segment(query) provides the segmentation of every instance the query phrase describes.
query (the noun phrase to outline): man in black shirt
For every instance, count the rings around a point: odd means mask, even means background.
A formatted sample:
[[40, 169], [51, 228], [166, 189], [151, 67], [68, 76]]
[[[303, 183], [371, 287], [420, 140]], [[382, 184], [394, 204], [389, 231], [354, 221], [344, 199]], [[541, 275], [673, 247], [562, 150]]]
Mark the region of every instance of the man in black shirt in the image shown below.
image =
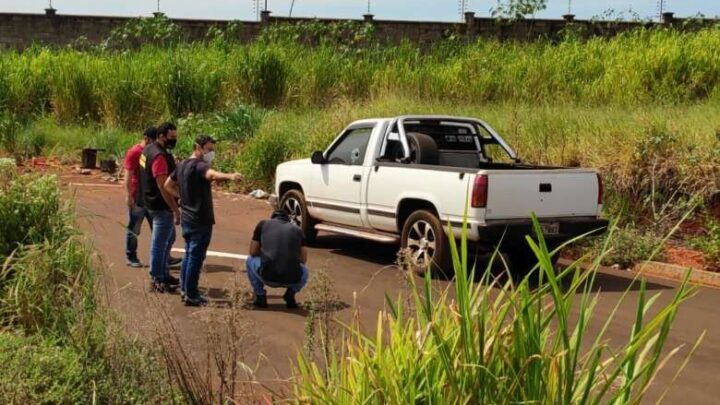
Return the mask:
[[178, 165], [166, 182], [164, 186], [169, 193], [181, 201], [181, 216], [182, 234], [186, 244], [184, 259], [182, 263], [180, 280], [181, 296], [187, 306], [199, 306], [207, 304], [207, 299], [199, 293], [198, 286], [200, 273], [212, 235], [212, 228], [215, 223], [211, 186], [212, 181], [228, 180], [237, 181], [243, 179], [239, 173], [225, 174], [211, 169], [210, 164], [214, 157], [215, 140], [206, 135], [201, 135], [196, 138], [192, 156]]
[[270, 220], [264, 220], [257, 224], [250, 247], [250, 256], [246, 263], [248, 277], [254, 291], [255, 297], [254, 306], [262, 308], [267, 307], [265, 285], [272, 287], [285, 287], [286, 291], [283, 297], [286, 303], [287, 308], [297, 308], [295, 294], [301, 290], [308, 281], [309, 271], [305, 264], [307, 260], [307, 251], [303, 234], [299, 227], [289, 220], [288, 213], [281, 209], [274, 212]]

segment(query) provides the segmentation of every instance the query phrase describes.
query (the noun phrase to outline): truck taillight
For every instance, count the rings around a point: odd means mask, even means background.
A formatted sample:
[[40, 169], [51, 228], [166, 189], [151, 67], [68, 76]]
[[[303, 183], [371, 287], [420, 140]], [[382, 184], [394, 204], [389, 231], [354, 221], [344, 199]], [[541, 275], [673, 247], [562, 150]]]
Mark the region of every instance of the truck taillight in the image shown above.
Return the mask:
[[604, 192], [604, 188], [603, 181], [601, 176], [598, 172], [597, 174], [598, 188], [598, 201], [597, 199], [598, 204], [603, 204]]
[[471, 206], [474, 208], [486, 208], [487, 204], [488, 190], [488, 176], [484, 174], [480, 175], [477, 175], [474, 182], [473, 192], [472, 193]]

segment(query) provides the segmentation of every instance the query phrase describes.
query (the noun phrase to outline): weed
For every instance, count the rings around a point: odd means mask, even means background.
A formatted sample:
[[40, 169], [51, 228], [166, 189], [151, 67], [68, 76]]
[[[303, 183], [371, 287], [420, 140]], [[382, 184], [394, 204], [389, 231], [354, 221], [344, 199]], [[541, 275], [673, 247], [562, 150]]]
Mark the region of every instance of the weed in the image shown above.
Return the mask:
[[709, 218], [706, 223], [704, 235], [692, 238], [690, 241], [691, 246], [702, 251], [704, 253], [706, 261], [710, 263], [710, 267], [720, 269], [720, 220], [712, 218]]
[[389, 308], [378, 313], [375, 336], [365, 335], [357, 321], [348, 326], [339, 351], [330, 353], [324, 360], [325, 366], [301, 354], [297, 368], [296, 403], [497, 403], [617, 403], [640, 402], [668, 355], [662, 355], [668, 333], [681, 303], [693, 295], [694, 290], [683, 283], [671, 303], [658, 311], [647, 312], [656, 300], [646, 299], [645, 282], [641, 281], [636, 320], [630, 328], [630, 337], [615, 350], [609, 346], [604, 332], [613, 319], [612, 314], [599, 332], [588, 329], [598, 299], [591, 293], [598, 262], [588, 271], [581, 271], [577, 262], [561, 272], [555, 270], [538, 222], [534, 219], [536, 240], [528, 236], [527, 241], [538, 258], [539, 287], [531, 287], [529, 277], [519, 282], [500, 285], [484, 271], [481, 284], [469, 283], [477, 269], [467, 267], [465, 231], [459, 248], [452, 239], [451, 248], [456, 278], [454, 284], [438, 294], [432, 289], [429, 272], [421, 288], [409, 289], [417, 311], [409, 316], [404, 315], [403, 300], [388, 301]]

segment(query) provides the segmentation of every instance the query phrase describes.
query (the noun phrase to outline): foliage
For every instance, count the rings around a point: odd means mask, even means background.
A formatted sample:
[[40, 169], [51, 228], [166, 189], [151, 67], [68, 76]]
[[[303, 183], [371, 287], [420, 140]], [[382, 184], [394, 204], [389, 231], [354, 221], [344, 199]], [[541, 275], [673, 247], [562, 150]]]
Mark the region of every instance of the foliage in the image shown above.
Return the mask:
[[182, 32], [180, 27], [163, 14], [157, 14], [150, 18], [142, 18], [132, 19], [123, 26], [113, 30], [110, 35], [101, 45], [101, 49], [106, 50], [122, 50], [138, 48], [145, 45], [150, 44], [157, 46], [166, 47], [175, 45], [182, 39]]
[[[657, 254], [653, 254], [659, 247], [663, 245], [663, 241], [658, 237], [651, 233], [630, 226], [617, 229], [609, 238], [607, 245], [608, 249], [603, 255], [601, 264], [607, 266], [618, 265], [623, 269], [632, 267], [633, 265], [642, 261], [650, 259], [662, 261], [664, 256], [662, 250], [659, 250]], [[605, 243], [605, 240], [596, 240], [595, 253], [601, 253]]]
[[538, 12], [546, 9], [548, 0], [505, 0], [503, 1], [499, 1], [497, 7], [491, 9], [491, 14], [493, 18], [495, 18], [510, 21], [517, 21], [522, 20], [531, 15], [533, 19]]
[[491, 277], [490, 270], [479, 274], [482, 281], [476, 284], [470, 282], [476, 269], [468, 269], [466, 235], [461, 240], [460, 248], [453, 240], [451, 247], [456, 278], [454, 284], [439, 293], [432, 288], [429, 273], [422, 286], [416, 286], [414, 278], [410, 276], [409, 298], [387, 299], [387, 308], [378, 314], [375, 336], [363, 333], [357, 316], [348, 326], [338, 352], [332, 351], [325, 358], [326, 367], [301, 355], [296, 370], [299, 380], [295, 387], [296, 403], [358, 404], [409, 403], [556, 403], [561, 404], [640, 403], [667, 356], [663, 350], [680, 304], [694, 294], [684, 281], [670, 304], [657, 308], [656, 297], [646, 298], [646, 281], [638, 281], [639, 295], [636, 320], [629, 328], [628, 338], [608, 344], [605, 332], [614, 319], [614, 310], [599, 331], [589, 328], [599, 298], [591, 292], [599, 263], [583, 272], [577, 262], [561, 272], [552, 267], [551, 255], [558, 253], [548, 251], [536, 217], [534, 221], [536, 240], [528, 236], [527, 241], [537, 257], [540, 283], [537, 287], [530, 286], [530, 276], [514, 285], [511, 280], [503, 285]]
[[3, 327], [0, 335], [0, 403], [153, 403], [167, 401], [172, 390], [162, 389], [163, 376], [152, 358], [153, 354], [128, 338], [100, 308], [96, 296], [98, 261], [90, 246], [73, 226], [72, 207], [61, 203], [58, 183], [54, 176], [21, 175], [3, 170], [10, 180], [0, 184], [0, 210], [3, 214], [0, 224], [0, 323]]
[[709, 218], [706, 223], [705, 235], [694, 237], [690, 242], [693, 247], [700, 250], [704, 253], [706, 261], [710, 263], [710, 267], [715, 268], [720, 268], [720, 220], [712, 218]]

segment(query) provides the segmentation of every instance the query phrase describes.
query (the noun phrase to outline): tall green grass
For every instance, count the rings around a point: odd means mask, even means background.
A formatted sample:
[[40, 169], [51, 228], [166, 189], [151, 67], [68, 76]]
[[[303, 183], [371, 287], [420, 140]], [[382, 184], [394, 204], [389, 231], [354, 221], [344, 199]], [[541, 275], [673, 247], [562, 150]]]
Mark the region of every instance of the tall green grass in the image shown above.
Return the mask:
[[63, 202], [55, 176], [21, 175], [7, 159], [0, 166], [0, 273], [0, 365], [0, 403], [150, 403], [171, 402], [172, 390], [162, 387], [166, 382], [150, 351], [130, 339], [102, 307], [98, 298], [99, 261], [90, 245], [74, 225], [74, 214], [72, 206]]
[[100, 121], [106, 124], [136, 129], [163, 118], [213, 110], [238, 101], [253, 102], [264, 106], [315, 107], [328, 105], [341, 99], [360, 100], [402, 96], [425, 101], [450, 101], [458, 103], [518, 102], [551, 104], [560, 102], [599, 105], [611, 104], [682, 103], [718, 99], [720, 58], [714, 50], [720, 47], [720, 30], [712, 29], [684, 33], [671, 30], [653, 29], [625, 33], [611, 39], [599, 38], [582, 41], [516, 43], [482, 39], [470, 44], [446, 42], [424, 51], [409, 43], [396, 46], [349, 46], [341, 42], [323, 41], [310, 47], [301, 42], [260, 40], [246, 45], [231, 43], [224, 47], [207, 44], [178, 45], [168, 49], [149, 47], [122, 52], [33, 49], [25, 53], [3, 52], [0, 56], [0, 107], [24, 115], [48, 111], [61, 121]]
[[429, 272], [419, 289], [411, 275], [409, 298], [388, 299], [387, 308], [378, 314], [375, 335], [366, 335], [357, 318], [347, 326], [344, 339], [338, 340], [338, 352], [329, 351], [321, 363], [301, 354], [297, 365], [296, 403], [351, 404], [405, 404], [409, 403], [496, 404], [536, 403], [561, 404], [640, 403], [665, 360], [677, 352], [666, 346], [668, 334], [681, 304], [694, 293], [684, 282], [668, 305], [657, 306], [657, 296], [648, 297], [645, 281], [638, 281], [639, 291], [634, 322], [628, 326], [627, 339], [608, 344], [606, 333], [624, 296], [607, 319], [598, 320], [602, 326], [598, 331], [590, 328], [598, 298], [592, 291], [599, 264], [597, 260], [590, 269], [581, 272], [578, 261], [560, 272], [553, 268], [551, 256], [558, 253], [549, 251], [543, 239], [538, 220], [534, 219], [536, 238], [526, 237], [538, 260], [539, 286], [530, 285], [530, 276], [516, 284], [511, 281], [503, 284], [492, 278], [489, 271], [479, 274], [481, 282], [475, 285], [469, 281], [479, 269], [469, 268], [465, 236], [458, 247], [453, 239], [451, 246], [456, 279], [454, 284], [439, 293], [431, 287]]

